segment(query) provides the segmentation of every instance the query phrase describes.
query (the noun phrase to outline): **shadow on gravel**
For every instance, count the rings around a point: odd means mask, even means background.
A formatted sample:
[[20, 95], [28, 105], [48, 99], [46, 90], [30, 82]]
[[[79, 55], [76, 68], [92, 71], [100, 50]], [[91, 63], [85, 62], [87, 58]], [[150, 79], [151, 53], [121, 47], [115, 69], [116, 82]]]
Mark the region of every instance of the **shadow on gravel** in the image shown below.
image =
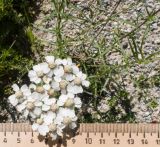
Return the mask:
[[63, 137], [60, 137], [55, 140], [55, 141], [51, 139], [53, 138], [47, 137], [49, 136], [44, 137], [40, 135], [38, 137], [39, 141], [42, 142], [43, 142], [47, 145], [49, 146], [47, 147], [54, 147], [52, 146], [61, 147], [68, 147], [68, 146], [67, 142], [72, 139], [72, 143], [76, 142], [75, 141], [74, 137], [78, 135], [79, 135], [79, 130], [78, 132], [79, 127], [79, 126], [74, 130], [66, 130], [68, 129], [64, 130], [64, 132]]

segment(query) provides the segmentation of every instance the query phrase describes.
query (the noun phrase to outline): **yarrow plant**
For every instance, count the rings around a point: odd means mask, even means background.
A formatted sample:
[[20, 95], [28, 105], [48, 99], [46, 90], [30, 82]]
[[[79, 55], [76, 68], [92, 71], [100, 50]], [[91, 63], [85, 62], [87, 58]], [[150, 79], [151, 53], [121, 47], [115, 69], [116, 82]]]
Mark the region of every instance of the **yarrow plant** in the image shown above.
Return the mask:
[[68, 127], [72, 129], [76, 128], [77, 117], [75, 112], [75, 108], [80, 109], [82, 104], [81, 99], [76, 95], [83, 92], [83, 87], [89, 87], [90, 82], [85, 79], [87, 78], [86, 74], [82, 73], [76, 64], [72, 62], [71, 58], [63, 59], [57, 58], [57, 59], [53, 56], [45, 56], [45, 62], [35, 65], [32, 70], [29, 71], [28, 75], [31, 82], [29, 86], [25, 85], [19, 87], [16, 83], [12, 86], [14, 93], [8, 98], [10, 103], [15, 107], [18, 112], [22, 114], [26, 118], [30, 118], [33, 123], [32, 126], [33, 131], [38, 131], [40, 135], [46, 136], [46, 135], [50, 136], [54, 141], [58, 136], [62, 136], [64, 129]]

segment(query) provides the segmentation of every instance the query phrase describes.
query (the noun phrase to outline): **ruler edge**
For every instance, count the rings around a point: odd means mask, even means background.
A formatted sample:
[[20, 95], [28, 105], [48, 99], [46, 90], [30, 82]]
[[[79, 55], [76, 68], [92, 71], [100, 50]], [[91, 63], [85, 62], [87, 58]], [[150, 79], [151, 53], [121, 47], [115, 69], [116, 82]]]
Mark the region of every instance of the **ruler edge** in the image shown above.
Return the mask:
[[[136, 133], [159, 133], [160, 129], [160, 124], [158, 123], [80, 123], [77, 128], [76, 131], [80, 133], [85, 133], [89, 132], [98, 133], [104, 132], [102, 133], [110, 133], [114, 132], [119, 133], [131, 133], [129, 132]], [[28, 123], [0, 123], [0, 132], [33, 132], [30, 124]]]

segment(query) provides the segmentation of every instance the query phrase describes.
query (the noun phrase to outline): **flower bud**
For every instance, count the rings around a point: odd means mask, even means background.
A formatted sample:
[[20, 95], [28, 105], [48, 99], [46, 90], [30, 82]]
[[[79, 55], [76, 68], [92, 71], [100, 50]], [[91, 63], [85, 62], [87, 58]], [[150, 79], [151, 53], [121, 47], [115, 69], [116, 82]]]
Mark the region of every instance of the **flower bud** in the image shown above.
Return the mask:
[[69, 125], [72, 121], [70, 117], [66, 117], [63, 119], [63, 123], [66, 125]]
[[55, 92], [54, 93], [54, 89], [50, 89], [49, 88], [48, 93], [49, 96], [53, 96]]
[[62, 80], [59, 84], [59, 85], [61, 89], [65, 89], [67, 85], [67, 82], [64, 80]]
[[34, 103], [32, 102], [28, 102], [26, 106], [27, 109], [29, 110], [33, 110], [34, 106]]
[[37, 74], [38, 77], [42, 77], [43, 76], [43, 72], [42, 71], [38, 71]]
[[17, 91], [15, 94], [16, 98], [18, 99], [22, 97], [23, 95], [24, 94], [20, 91]]
[[46, 76], [42, 76], [44, 77], [42, 78], [44, 83], [49, 84], [50, 83], [52, 79]]
[[55, 112], [58, 110], [59, 106], [57, 104], [53, 104], [51, 107], [51, 109], [54, 113]]
[[53, 69], [54, 68], [56, 67], [56, 64], [54, 63], [49, 63], [49, 68]]
[[37, 92], [40, 93], [44, 93], [44, 88], [41, 86], [37, 86], [36, 89]]
[[65, 65], [64, 68], [64, 72], [67, 73], [71, 73], [72, 71], [72, 67], [69, 65]]
[[41, 125], [43, 123], [43, 119], [42, 118], [38, 118], [36, 121], [37, 124]]
[[80, 85], [82, 81], [81, 80], [79, 77], [77, 77], [74, 79], [74, 83], [77, 85]]
[[72, 107], [74, 104], [74, 100], [72, 98], [68, 98], [67, 101], [66, 101], [64, 106], [67, 107]]
[[57, 127], [55, 123], [54, 125], [53, 123], [49, 125], [49, 130], [52, 131], [56, 131]]

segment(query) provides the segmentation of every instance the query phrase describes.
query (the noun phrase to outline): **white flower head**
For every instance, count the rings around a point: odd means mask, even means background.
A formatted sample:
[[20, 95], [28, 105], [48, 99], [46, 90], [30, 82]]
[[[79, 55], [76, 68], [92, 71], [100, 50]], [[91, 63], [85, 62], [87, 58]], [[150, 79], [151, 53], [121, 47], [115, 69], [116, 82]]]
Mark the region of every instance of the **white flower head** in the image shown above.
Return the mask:
[[10, 103], [14, 106], [16, 106], [18, 103], [23, 101], [27, 96], [31, 95], [31, 92], [28, 86], [27, 85], [23, 85], [20, 89], [19, 86], [16, 84], [14, 84], [12, 86], [14, 92], [16, 92], [12, 95], [8, 97], [10, 98], [8, 98]]
[[30, 79], [30, 81], [36, 83], [37, 84], [41, 82], [42, 81], [41, 77], [45, 74], [49, 73], [50, 69], [48, 66], [48, 64], [44, 62], [45, 63], [41, 63], [37, 65], [33, 66], [33, 70], [29, 71], [28, 75]]
[[52, 69], [56, 67], [55, 58], [54, 56], [46, 56], [45, 59], [48, 64], [49, 68], [50, 68]]
[[19, 87], [16, 83], [12, 86], [14, 93], [8, 98], [10, 103], [16, 108], [18, 112], [26, 118], [30, 117], [30, 118], [33, 123], [32, 127], [33, 131], [38, 131], [40, 135], [45, 136], [50, 136], [54, 140], [59, 136], [63, 136], [63, 132], [66, 127], [73, 129], [78, 125], [76, 125], [77, 117], [75, 113], [75, 108], [80, 109], [82, 104], [81, 99], [76, 95], [83, 92], [83, 87], [88, 87], [90, 82], [86, 80], [87, 76], [78, 68], [71, 58], [63, 59], [57, 58], [57, 59], [53, 56], [45, 56], [45, 62], [34, 65], [32, 70], [30, 70], [28, 74], [30, 81], [29, 86], [25, 85]]
[[59, 98], [57, 102], [57, 104], [59, 107], [63, 107], [62, 106], [70, 108], [74, 106], [78, 108], [80, 108], [82, 104], [82, 103], [79, 97], [75, 97], [75, 95], [71, 93], [67, 93], [69, 94], [64, 95], [66, 94], [62, 94]]

